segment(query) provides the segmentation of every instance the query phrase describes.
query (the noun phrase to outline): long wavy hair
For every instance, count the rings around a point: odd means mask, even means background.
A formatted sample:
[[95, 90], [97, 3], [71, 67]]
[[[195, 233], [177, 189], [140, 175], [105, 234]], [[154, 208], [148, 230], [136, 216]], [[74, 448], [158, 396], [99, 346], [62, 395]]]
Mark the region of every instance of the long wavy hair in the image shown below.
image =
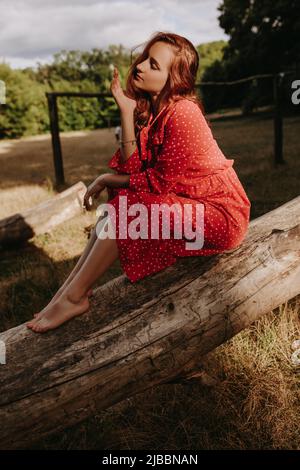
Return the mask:
[[184, 37], [174, 33], [164, 32], [156, 32], [146, 44], [141, 54], [132, 62], [127, 75], [125, 94], [138, 102], [134, 114], [134, 123], [136, 136], [147, 123], [150, 117], [151, 111], [151, 99], [149, 93], [136, 87], [134, 79], [136, 71], [136, 66], [147, 58], [151, 46], [158, 41], [164, 42], [174, 48], [175, 56], [171, 65], [169, 75], [166, 83], [157, 98], [154, 111], [156, 116], [166, 105], [182, 99], [188, 99], [196, 103], [204, 114], [204, 107], [201, 101], [196, 94], [195, 87], [197, 72], [199, 65], [199, 55], [196, 49], [190, 41]]

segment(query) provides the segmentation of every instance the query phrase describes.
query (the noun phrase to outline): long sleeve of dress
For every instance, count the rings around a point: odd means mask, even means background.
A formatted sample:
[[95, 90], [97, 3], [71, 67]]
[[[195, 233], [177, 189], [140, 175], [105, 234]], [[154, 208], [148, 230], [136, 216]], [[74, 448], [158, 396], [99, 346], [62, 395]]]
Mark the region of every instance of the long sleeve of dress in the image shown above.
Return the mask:
[[111, 168], [117, 171], [117, 173], [122, 174], [129, 174], [135, 172], [136, 172], [139, 167], [141, 168], [141, 166], [139, 158], [138, 147], [136, 147], [132, 154], [129, 157], [125, 162], [122, 161], [122, 157], [120, 148], [117, 149], [117, 150], [112, 157], [108, 165], [110, 169]]
[[154, 167], [130, 175], [129, 188], [135, 191], [139, 191], [150, 192], [158, 194], [164, 194], [170, 192], [175, 184], [184, 176], [186, 169], [190, 166], [195, 166], [195, 160], [199, 161], [199, 151], [204, 151], [213, 139], [211, 131], [201, 110], [196, 104], [187, 100], [177, 102], [165, 125], [165, 134], [162, 148]]

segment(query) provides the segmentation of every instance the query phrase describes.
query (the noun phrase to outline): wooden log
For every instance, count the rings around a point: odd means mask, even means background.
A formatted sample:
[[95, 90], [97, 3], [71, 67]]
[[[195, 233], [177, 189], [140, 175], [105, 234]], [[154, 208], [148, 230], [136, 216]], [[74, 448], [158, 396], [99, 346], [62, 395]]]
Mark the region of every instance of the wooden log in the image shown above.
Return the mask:
[[0, 398], [0, 449], [26, 448], [34, 441], [59, 431], [123, 400], [156, 385], [171, 383], [184, 376], [194, 375], [205, 354], [217, 347], [265, 314], [300, 293], [300, 196], [276, 209], [252, 221], [247, 235], [241, 247], [216, 256], [183, 258], [167, 269], [132, 284], [124, 274], [96, 289], [89, 311], [56, 329], [43, 334], [35, 334], [23, 324], [1, 333], [0, 339], [6, 347], [6, 364], [0, 364], [1, 393]]
[[84, 211], [83, 206], [83, 198], [87, 188], [83, 182], [79, 182], [66, 190], [39, 204], [20, 213], [15, 214], [4, 219], [0, 220], [0, 245], [5, 246], [10, 245], [30, 239], [34, 236], [51, 230], [58, 225], [75, 216]]

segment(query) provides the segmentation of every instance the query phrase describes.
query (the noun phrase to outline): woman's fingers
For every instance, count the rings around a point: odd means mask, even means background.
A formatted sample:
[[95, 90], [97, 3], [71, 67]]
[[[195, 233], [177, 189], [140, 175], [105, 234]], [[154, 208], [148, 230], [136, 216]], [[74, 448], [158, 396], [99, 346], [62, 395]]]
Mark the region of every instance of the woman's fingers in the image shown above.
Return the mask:
[[100, 193], [105, 189], [103, 187], [102, 189], [96, 188], [93, 190], [87, 191], [83, 199], [83, 206], [87, 209], [85, 210], [90, 210], [90, 209], [92, 206], [92, 202], [90, 202], [90, 198], [92, 200], [93, 195], [95, 199], [98, 199], [100, 197]]
[[117, 92], [121, 90], [121, 85], [120, 83], [118, 70], [115, 67], [114, 72], [114, 74], [112, 82], [112, 88], [113, 88], [115, 92]]
[[91, 196], [89, 192], [88, 192], [84, 195], [83, 204], [86, 210], [90, 210], [91, 205], [90, 204], [89, 200]]

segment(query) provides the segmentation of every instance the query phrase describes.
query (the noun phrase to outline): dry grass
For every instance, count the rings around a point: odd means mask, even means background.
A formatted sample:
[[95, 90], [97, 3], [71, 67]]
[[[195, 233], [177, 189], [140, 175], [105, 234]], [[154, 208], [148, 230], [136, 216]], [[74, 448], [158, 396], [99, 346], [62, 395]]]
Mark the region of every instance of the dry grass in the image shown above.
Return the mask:
[[[292, 341], [300, 338], [299, 309], [299, 296], [266, 315], [204, 358], [206, 371], [218, 379], [214, 387], [202, 387], [197, 384], [183, 385], [166, 385], [138, 394], [59, 434], [48, 438], [35, 445], [36, 449], [263, 449], [300, 449], [300, 404], [299, 371], [290, 361]], [[76, 217], [49, 233], [37, 236], [20, 249], [11, 249], [1, 253], [0, 270], [1, 295], [0, 300], [1, 319], [0, 329], [4, 330], [24, 322], [48, 302], [76, 263], [87, 241], [86, 228], [95, 222], [95, 211]], [[287, 166], [279, 168], [272, 168], [273, 136], [273, 123], [271, 119], [247, 118], [213, 123], [214, 135], [226, 156], [235, 159], [235, 168], [252, 203], [251, 219], [256, 217], [299, 195], [300, 164], [299, 117], [289, 117], [284, 121], [284, 150]], [[1, 179], [0, 184], [0, 219], [38, 203], [55, 194], [52, 183], [54, 179], [50, 135], [0, 142]], [[94, 131], [65, 133], [62, 138], [66, 182], [68, 187], [80, 180], [88, 184], [99, 174], [108, 170], [106, 164], [116, 148], [113, 128]], [[123, 272], [117, 261], [98, 282], [98, 286]]]

